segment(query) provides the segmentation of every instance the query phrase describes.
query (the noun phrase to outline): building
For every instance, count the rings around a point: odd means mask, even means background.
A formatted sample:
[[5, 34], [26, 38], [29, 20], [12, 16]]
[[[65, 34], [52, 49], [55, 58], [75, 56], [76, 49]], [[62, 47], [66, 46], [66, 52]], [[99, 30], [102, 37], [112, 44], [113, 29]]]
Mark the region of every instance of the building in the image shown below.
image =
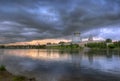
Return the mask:
[[91, 34], [88, 39], [88, 41], [94, 41], [93, 38], [93, 36]]
[[72, 43], [77, 44], [81, 42], [81, 36], [80, 38], [81, 33], [79, 32], [74, 32], [72, 38]]

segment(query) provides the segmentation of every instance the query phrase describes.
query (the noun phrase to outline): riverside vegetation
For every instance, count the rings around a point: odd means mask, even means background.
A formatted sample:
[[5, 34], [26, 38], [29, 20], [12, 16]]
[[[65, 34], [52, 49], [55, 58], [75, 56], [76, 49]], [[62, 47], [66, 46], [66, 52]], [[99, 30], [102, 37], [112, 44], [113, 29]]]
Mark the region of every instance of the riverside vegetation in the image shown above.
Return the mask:
[[29, 79], [23, 76], [17, 75], [18, 76], [13, 75], [6, 70], [5, 66], [1, 65], [0, 68], [0, 81], [35, 81], [35, 79], [33, 78]]
[[41, 44], [35, 45], [11, 45], [7, 46], [3, 45], [0, 45], [0, 49], [53, 49], [68, 50], [79, 50], [84, 48], [85, 47], [87, 47], [93, 49], [108, 49], [106, 48], [115, 49], [119, 49], [120, 47], [120, 41], [114, 42], [113, 43], [111, 39], [106, 39], [106, 41], [102, 42], [96, 42], [98, 43], [94, 42], [85, 44], [86, 45], [84, 47], [79, 45], [78, 44], [74, 44], [70, 43], [68, 45], [64, 42], [60, 42], [57, 44], [53, 44], [49, 43], [45, 45], [39, 45]]
[[60, 44], [55, 46], [53, 45], [46, 46], [48, 45], [9, 45], [11, 46], [0, 45], [0, 48], [3, 49], [63, 49], [61, 50], [66, 49], [66, 50], [73, 49], [82, 49], [82, 47], [77, 44], [72, 44], [72, 43], [69, 45]]
[[84, 48], [82, 47], [77, 44], [72, 44], [72, 43], [69, 45], [61, 44], [57, 46], [48, 46], [47, 48], [51, 49], [55, 49], [66, 50], [79, 50]]
[[120, 41], [115, 42], [111, 42], [110, 39], [108, 39], [104, 42], [94, 43], [89, 43], [84, 46], [94, 49], [120, 49]]

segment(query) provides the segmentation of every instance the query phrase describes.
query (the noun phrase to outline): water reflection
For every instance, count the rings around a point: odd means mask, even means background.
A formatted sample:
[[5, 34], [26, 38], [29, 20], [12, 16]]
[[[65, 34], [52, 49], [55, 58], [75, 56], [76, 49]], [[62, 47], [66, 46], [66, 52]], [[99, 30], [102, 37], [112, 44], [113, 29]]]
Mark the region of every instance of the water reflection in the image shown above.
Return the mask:
[[67, 53], [61, 54], [58, 53], [58, 50], [36, 50], [32, 49], [30, 50], [10, 50], [4, 51], [4, 54], [8, 55], [13, 56], [26, 57], [34, 59], [47, 60], [63, 60], [69, 58], [69, 55]]
[[[2, 50], [1, 48], [0, 53], [0, 64], [2, 64], [6, 65], [7, 69], [14, 74], [24, 75], [28, 77], [33, 77], [37, 78], [38, 81], [120, 81], [120, 76], [119, 78], [120, 72], [120, 51], [118, 50], [90, 50], [88, 51], [84, 50], [82, 51], [78, 50], [74, 50], [66, 51], [60, 50], [42, 49], [37, 50], [35, 49], [15, 49], [17, 50], [10, 49]], [[103, 78], [104, 77], [106, 78]]]

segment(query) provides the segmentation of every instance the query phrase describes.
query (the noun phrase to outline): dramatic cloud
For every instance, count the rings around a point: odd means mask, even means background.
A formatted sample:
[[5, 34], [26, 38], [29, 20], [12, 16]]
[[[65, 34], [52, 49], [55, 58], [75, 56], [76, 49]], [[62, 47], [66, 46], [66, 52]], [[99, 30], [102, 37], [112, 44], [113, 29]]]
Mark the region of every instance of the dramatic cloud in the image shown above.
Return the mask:
[[[39, 39], [43, 39], [56, 38], [68, 36], [72, 34], [73, 32], [78, 31], [84, 33], [95, 30], [98, 31], [102, 29], [100, 28], [106, 28], [106, 30], [110, 27], [111, 27], [111, 31], [106, 35], [108, 36], [103, 35], [104, 32], [104, 35], [106, 31], [103, 32], [90, 32], [93, 34], [99, 36], [105, 37], [105, 38], [109, 37], [114, 38], [118, 33], [120, 31], [117, 31], [117, 33], [111, 34], [110, 33], [112, 33], [119, 28], [120, 16], [120, 1], [118, 0], [1, 0], [0, 3], [0, 43], [17, 42], [22, 41], [26, 41]], [[120, 37], [116, 38], [119, 39], [119, 38]]]

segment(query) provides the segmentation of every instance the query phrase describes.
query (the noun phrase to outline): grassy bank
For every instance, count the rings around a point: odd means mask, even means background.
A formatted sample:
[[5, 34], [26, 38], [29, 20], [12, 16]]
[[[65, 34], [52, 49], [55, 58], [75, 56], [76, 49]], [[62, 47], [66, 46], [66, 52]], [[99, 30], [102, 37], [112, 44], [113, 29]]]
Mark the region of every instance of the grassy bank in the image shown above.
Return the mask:
[[47, 46], [48, 49], [53, 49], [66, 50], [80, 50], [84, 48], [82, 47], [77, 44], [71, 44], [69, 45], [64, 45], [52, 46]]
[[30, 79], [23, 76], [17, 75], [18, 76], [13, 75], [6, 70], [5, 66], [1, 65], [0, 68], [0, 81], [37, 81], [33, 78], [30, 78]]
[[74, 49], [72, 50], [77, 49], [83, 49], [83, 47], [82, 47], [77, 44], [72, 44], [72, 43], [68, 45], [62, 44], [57, 44], [53, 45], [55, 44], [51, 45], [12, 45], [8, 46], [0, 45], [0, 49], [49, 49], [47, 48], [52, 49], [58, 49], [69, 50]]
[[91, 48], [92, 49], [120, 49], [120, 42], [113, 42], [109, 43], [105, 42], [100, 42], [96, 43], [88, 43], [84, 46]]

